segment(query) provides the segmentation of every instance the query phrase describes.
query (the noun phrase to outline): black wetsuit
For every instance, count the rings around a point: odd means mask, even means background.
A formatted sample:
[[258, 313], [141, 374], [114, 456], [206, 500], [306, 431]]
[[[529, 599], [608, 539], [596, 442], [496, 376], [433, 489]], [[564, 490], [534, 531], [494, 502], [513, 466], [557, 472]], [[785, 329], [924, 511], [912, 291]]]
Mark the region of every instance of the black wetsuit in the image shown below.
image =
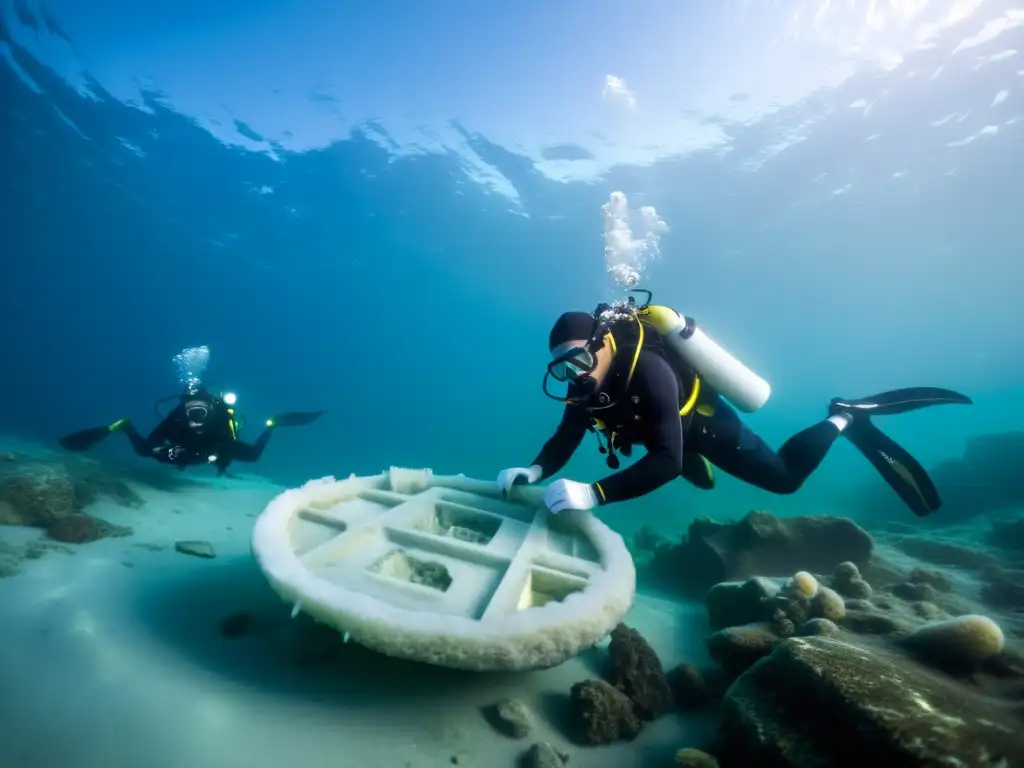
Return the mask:
[[233, 461], [254, 462], [259, 459], [271, 436], [274, 427], [267, 426], [254, 443], [249, 443], [239, 440], [235, 435], [232, 416], [221, 403], [213, 406], [209, 422], [198, 429], [191, 428], [181, 404], [173, 410], [144, 438], [129, 422], [121, 428], [129, 439], [137, 455], [176, 466], [182, 470], [187, 466], [213, 463], [221, 475]]
[[626, 386], [633, 353], [617, 354], [602, 388], [581, 404], [567, 403], [560, 425], [532, 463], [542, 468], [544, 480], [563, 469], [596, 419], [603, 421], [605, 438], [615, 435], [610, 448], [629, 456], [633, 445], [643, 445], [648, 453], [632, 465], [592, 484], [602, 504], [641, 497], [681, 475], [703, 488], [714, 487], [710, 474], [704, 483], [694, 469], [694, 462], [704, 465], [701, 456], [730, 475], [770, 492], [787, 495], [796, 491], [820, 463], [841, 431], [826, 419], [789, 438], [777, 452], [743, 423], [734, 409], [720, 396], [703, 388], [695, 408], [686, 415], [680, 415], [681, 405], [686, 402], [693, 389], [692, 372], [675, 370], [659, 350], [645, 346], [639, 355], [633, 376]]

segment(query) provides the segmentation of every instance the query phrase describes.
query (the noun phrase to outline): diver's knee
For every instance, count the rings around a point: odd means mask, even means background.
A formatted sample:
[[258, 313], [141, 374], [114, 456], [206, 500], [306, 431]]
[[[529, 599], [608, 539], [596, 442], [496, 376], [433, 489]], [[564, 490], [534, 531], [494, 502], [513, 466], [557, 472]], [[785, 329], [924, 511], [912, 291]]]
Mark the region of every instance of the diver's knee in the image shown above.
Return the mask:
[[802, 479], [792, 477], [783, 475], [775, 478], [763, 487], [772, 493], [778, 495], [793, 495], [802, 487], [803, 483]]

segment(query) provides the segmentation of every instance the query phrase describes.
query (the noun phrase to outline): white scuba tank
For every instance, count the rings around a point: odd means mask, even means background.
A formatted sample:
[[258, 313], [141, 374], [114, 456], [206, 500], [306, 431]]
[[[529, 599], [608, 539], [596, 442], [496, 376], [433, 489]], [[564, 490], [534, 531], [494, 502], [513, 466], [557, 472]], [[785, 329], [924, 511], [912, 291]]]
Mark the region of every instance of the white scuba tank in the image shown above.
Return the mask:
[[701, 329], [692, 318], [688, 318], [666, 306], [647, 306], [639, 311], [639, 316], [652, 324], [663, 337], [667, 345], [688, 365], [698, 374], [705, 383], [741, 411], [751, 413], [762, 407], [770, 397], [771, 389], [767, 382], [738, 360]]

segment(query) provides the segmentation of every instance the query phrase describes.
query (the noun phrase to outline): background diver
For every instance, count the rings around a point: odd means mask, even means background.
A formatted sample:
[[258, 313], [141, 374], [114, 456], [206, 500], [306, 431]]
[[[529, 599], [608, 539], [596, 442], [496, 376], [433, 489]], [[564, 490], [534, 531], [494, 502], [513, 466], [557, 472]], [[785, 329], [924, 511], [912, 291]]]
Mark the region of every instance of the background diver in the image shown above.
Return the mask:
[[[940, 404], [971, 404], [970, 398], [949, 390], [925, 387], [895, 390], [856, 400], [832, 399], [826, 418], [789, 438], [777, 452], [744, 424], [730, 403], [747, 412], [756, 410], [768, 399], [769, 386], [711, 339], [692, 320], [667, 307], [651, 306], [649, 291], [637, 291], [648, 295], [648, 303], [638, 307], [632, 298], [623, 306], [600, 305], [595, 313], [567, 312], [558, 318], [549, 335], [551, 358], [543, 384], [545, 394], [566, 404], [560, 424], [530, 466], [503, 469], [496, 480], [504, 494], [518, 483], [535, 483], [556, 474], [566, 465], [588, 431], [593, 432], [611, 470], [619, 467], [617, 452], [629, 457], [635, 445], [644, 445], [647, 454], [629, 467], [591, 484], [561, 478], [547, 488], [543, 502], [553, 514], [568, 509], [585, 510], [646, 495], [680, 475], [701, 489], [712, 489], [715, 483], [712, 465], [747, 483], [776, 494], [793, 494], [819, 465], [839, 435], [844, 435], [867, 459], [918, 517], [938, 511], [942, 501], [926, 471], [908, 452], [879, 430], [870, 417], [892, 415]], [[567, 383], [567, 394], [561, 398], [547, 389], [551, 379]]]
[[212, 464], [216, 467], [219, 476], [225, 474], [227, 468], [233, 461], [254, 462], [260, 458], [276, 427], [302, 426], [318, 419], [325, 411], [284, 413], [266, 421], [265, 429], [252, 444], [238, 438], [242, 426], [234, 408], [236, 397], [232, 392], [214, 396], [202, 385], [189, 388], [178, 398], [179, 402], [146, 437], [142, 436], [127, 417], [108, 425], [86, 429], [61, 438], [59, 442], [65, 449], [77, 452], [85, 451], [115, 432], [121, 432], [127, 436], [136, 454], [184, 469], [189, 466]]

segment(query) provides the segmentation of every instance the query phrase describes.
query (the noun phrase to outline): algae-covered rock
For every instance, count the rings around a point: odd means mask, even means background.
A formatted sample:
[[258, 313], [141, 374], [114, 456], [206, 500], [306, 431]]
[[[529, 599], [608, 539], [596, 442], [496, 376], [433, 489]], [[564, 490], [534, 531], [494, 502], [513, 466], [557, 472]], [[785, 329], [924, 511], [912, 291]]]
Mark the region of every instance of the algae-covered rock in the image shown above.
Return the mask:
[[857, 565], [851, 562], [843, 562], [838, 565], [833, 573], [832, 588], [843, 597], [852, 599], [869, 600], [873, 594], [872, 588], [868, 582], [864, 580]]
[[779, 642], [780, 638], [768, 622], [756, 622], [750, 624], [726, 628], [710, 635], [705, 641], [710, 655], [730, 678], [738, 675], [757, 661], [770, 653]]
[[636, 630], [620, 623], [613, 629], [608, 653], [611, 663], [610, 682], [634, 702], [637, 716], [643, 721], [653, 721], [671, 708], [673, 699], [671, 690], [659, 658], [652, 648]]
[[913, 634], [901, 640], [901, 645], [913, 653], [925, 663], [951, 674], [968, 673], [978, 670], [984, 662], [1002, 652], [1005, 644], [1005, 638], [1001, 628], [990, 618], [979, 615], [966, 615], [927, 624], [915, 630]]
[[823, 618], [832, 621], [838, 621], [844, 618], [845, 614], [845, 603], [841, 596], [831, 589], [826, 587], [820, 587], [813, 599], [812, 604], [812, 613], [814, 618]]
[[874, 608], [862, 610], [847, 610], [842, 621], [842, 627], [856, 634], [900, 637], [909, 634], [914, 626], [903, 615], [890, 613]]
[[139, 507], [144, 501], [125, 484], [102, 468], [97, 462], [84, 459], [69, 459], [65, 461], [51, 460], [34, 460], [0, 463], [0, 524], [48, 528], [52, 523], [81, 512], [100, 497], [107, 497], [124, 506]]
[[840, 628], [832, 621], [826, 618], [814, 618], [809, 620], [799, 628], [798, 633], [801, 636], [817, 636], [821, 635], [828, 636], [838, 636], [841, 632]]
[[593, 745], [606, 744], [621, 740], [631, 740], [639, 734], [643, 727], [643, 723], [635, 714], [633, 701], [627, 696], [608, 683], [600, 680], [586, 680], [573, 685], [570, 691], [571, 711], [577, 738], [583, 743]]
[[75, 544], [89, 543], [105, 538], [112, 538], [130, 536], [133, 532], [132, 527], [115, 525], [101, 519], [84, 514], [76, 513], [54, 521], [47, 526], [47, 535], [52, 539], [59, 542]]
[[19, 548], [11, 545], [4, 541], [0, 541], [0, 578], [6, 578], [21, 574], [24, 560], [23, 551]]
[[725, 582], [713, 585], [707, 594], [706, 600], [710, 629], [716, 630], [731, 626], [750, 623], [761, 619], [765, 613], [764, 601], [777, 595], [780, 589], [779, 585], [767, 579], [761, 578], [752, 578], [741, 582]]
[[26, 464], [19, 464], [14, 470], [5, 472], [0, 481], [0, 498], [7, 504], [4, 517], [0, 523], [38, 527], [46, 527], [55, 521], [69, 516], [80, 510], [75, 493], [75, 482], [63, 465], [38, 462]]
[[821, 636], [784, 640], [773, 653], [750, 668], [728, 690], [723, 708], [722, 741], [729, 758], [727, 764], [755, 765], [761, 768], [803, 768], [850, 765], [890, 765], [905, 768], [946, 765], [997, 768], [1024, 764], [1024, 739], [1020, 738], [1021, 724], [1008, 708], [993, 700], [976, 695], [969, 687], [919, 665], [897, 652], [877, 646]]
[[724, 678], [720, 670], [714, 668], [702, 670], [684, 662], [668, 673], [667, 677], [676, 705], [684, 711], [704, 708], [718, 703], [724, 693], [725, 685]]

